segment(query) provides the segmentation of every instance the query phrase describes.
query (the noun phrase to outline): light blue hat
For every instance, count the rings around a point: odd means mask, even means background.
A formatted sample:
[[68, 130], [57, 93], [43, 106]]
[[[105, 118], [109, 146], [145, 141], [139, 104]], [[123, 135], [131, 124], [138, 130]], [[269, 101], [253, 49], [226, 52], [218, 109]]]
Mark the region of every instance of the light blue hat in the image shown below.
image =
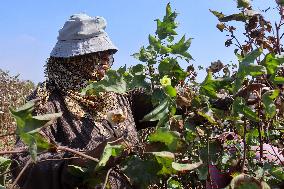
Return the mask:
[[59, 30], [58, 40], [50, 55], [50, 56], [55, 57], [69, 57], [87, 54], [101, 51], [112, 50], [116, 52], [118, 50], [116, 46], [112, 43], [105, 30], [107, 24], [105, 19], [102, 17], [96, 16], [98, 17], [91, 17], [83, 13], [79, 13], [81, 14], [76, 14], [72, 15], [68, 21], [66, 21], [62, 29]]

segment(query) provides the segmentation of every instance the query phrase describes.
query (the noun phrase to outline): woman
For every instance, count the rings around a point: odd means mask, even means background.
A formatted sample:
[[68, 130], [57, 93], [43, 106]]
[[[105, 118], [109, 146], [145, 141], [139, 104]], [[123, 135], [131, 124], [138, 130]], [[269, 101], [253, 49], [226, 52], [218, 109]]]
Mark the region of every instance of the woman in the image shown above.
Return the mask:
[[[27, 100], [37, 100], [37, 105], [34, 112], [35, 115], [59, 112], [64, 113], [61, 117], [49, 127], [42, 129], [41, 134], [50, 141], [70, 148], [84, 151], [91, 156], [99, 158], [104, 145], [107, 141], [122, 138], [131, 145], [136, 145], [138, 141], [135, 125], [143, 116], [148, 111], [144, 109], [136, 115], [136, 109], [142, 109], [135, 105], [135, 96], [120, 95], [113, 93], [104, 93], [97, 96], [85, 97], [80, 95], [80, 90], [86, 86], [90, 80], [99, 80], [103, 77], [105, 72], [113, 64], [113, 54], [118, 50], [112, 43], [105, 31], [106, 25], [106, 21], [101, 17], [97, 17], [93, 18], [85, 14], [76, 14], [71, 16], [59, 32], [58, 41], [51, 53], [46, 65], [46, 71], [47, 81], [40, 86]], [[68, 170], [68, 165], [81, 165], [86, 166], [89, 162], [79, 160], [66, 153], [45, 153], [38, 156], [38, 163], [29, 166], [18, 183], [21, 188], [26, 189], [57, 189], [86, 188], [80, 179], [72, 175]], [[119, 173], [112, 171], [109, 177], [109, 183], [111, 188], [131, 188], [125, 178]], [[28, 160], [30, 158], [28, 154], [15, 157], [21, 168]], [[123, 114], [121, 119], [114, 121], [109, 121], [109, 116], [111, 112], [119, 112]], [[23, 146], [22, 141], [17, 141], [17, 147]], [[13, 171], [15, 178], [20, 170]], [[18, 166], [14, 162], [14, 167]]]

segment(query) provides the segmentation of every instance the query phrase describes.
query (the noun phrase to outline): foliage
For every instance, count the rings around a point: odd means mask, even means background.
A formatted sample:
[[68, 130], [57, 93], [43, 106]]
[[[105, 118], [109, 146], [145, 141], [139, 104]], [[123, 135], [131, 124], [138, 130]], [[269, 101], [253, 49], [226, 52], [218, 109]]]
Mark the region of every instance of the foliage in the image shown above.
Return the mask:
[[[143, 62], [129, 68], [123, 67], [117, 70], [109, 70], [103, 80], [91, 83], [88, 87], [82, 90], [83, 95], [95, 95], [101, 92], [113, 92], [125, 94], [140, 87], [149, 94], [154, 107], [141, 121], [146, 122], [157, 122], [156, 126], [139, 147], [132, 148], [122, 143], [113, 145], [108, 143], [95, 167], [94, 171], [98, 173], [104, 173], [113, 158], [119, 159], [119, 164], [115, 167], [129, 178], [131, 184], [136, 188], [189, 188], [194, 186], [212, 188], [216, 181], [213, 167], [229, 177], [229, 183], [223, 183], [218, 187], [239, 188], [265, 188], [276, 187], [283, 182], [284, 173], [283, 166], [283, 126], [284, 116], [283, 99], [283, 92], [284, 76], [281, 38], [280, 31], [284, 19], [282, 6], [279, 1], [277, 5], [280, 16], [280, 23], [276, 23], [274, 28], [276, 36], [273, 35], [271, 22], [265, 20], [263, 14], [255, 12], [249, 0], [237, 0], [237, 6], [240, 12], [229, 15], [225, 15], [221, 12], [210, 10], [220, 22], [217, 27], [220, 31], [229, 33], [229, 39], [225, 42], [225, 46], [236, 45], [235, 53], [239, 61], [237, 70], [229, 70], [230, 65], [225, 65], [219, 61], [213, 62], [207, 70], [207, 75], [203, 82], [199, 83], [195, 80], [196, 73], [193, 65], [189, 65], [185, 71], [180, 65], [182, 61], [190, 63], [193, 59], [188, 51], [192, 39], [184, 36], [178, 38], [176, 18], [178, 14], [172, 10], [169, 3], [166, 8], [166, 15], [161, 19], [156, 19], [157, 27], [154, 35], [148, 35], [149, 45], [143, 47], [132, 56]], [[30, 102], [21, 108], [12, 112], [17, 121], [17, 133], [28, 146], [32, 155], [36, 156], [40, 147], [49, 150], [53, 146], [42, 140], [37, 131], [50, 120], [59, 116], [58, 114], [41, 117], [31, 116], [34, 103]], [[228, 24], [235, 21], [243, 23], [245, 27], [245, 40], [243, 46], [234, 34], [236, 28]], [[78, 173], [86, 172], [83, 168], [72, 166], [73, 170]]]

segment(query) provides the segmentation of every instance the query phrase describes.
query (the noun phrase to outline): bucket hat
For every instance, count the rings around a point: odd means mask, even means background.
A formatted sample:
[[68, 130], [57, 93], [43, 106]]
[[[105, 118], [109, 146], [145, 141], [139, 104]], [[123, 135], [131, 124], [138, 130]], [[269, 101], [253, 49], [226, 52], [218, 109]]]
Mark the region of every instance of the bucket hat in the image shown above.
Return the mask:
[[63, 27], [59, 30], [59, 34], [57, 38], [57, 42], [50, 55], [52, 57], [63, 57], [63, 58], [81, 55], [102, 51], [111, 50], [115, 52], [119, 49], [113, 44], [105, 31], [107, 24], [106, 20], [102, 17], [97, 16], [95, 17], [91, 17], [84, 13], [76, 14], [71, 16], [65, 23]]

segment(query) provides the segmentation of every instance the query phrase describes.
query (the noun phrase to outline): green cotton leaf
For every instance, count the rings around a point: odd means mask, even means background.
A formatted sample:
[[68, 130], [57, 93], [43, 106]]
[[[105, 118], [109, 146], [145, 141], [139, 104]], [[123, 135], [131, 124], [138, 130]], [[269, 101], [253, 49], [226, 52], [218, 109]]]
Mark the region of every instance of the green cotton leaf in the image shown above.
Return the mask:
[[167, 189], [183, 189], [184, 188], [181, 183], [171, 178], [171, 179], [167, 181]]
[[152, 52], [147, 49], [146, 50], [144, 46], [143, 46], [138, 53], [133, 54], [132, 56], [137, 59], [143, 62], [149, 62], [152, 58], [153, 60], [153, 56]]
[[245, 22], [251, 18], [251, 16], [249, 15], [243, 14], [245, 13], [240, 13], [228, 15], [223, 15], [225, 14], [215, 11], [213, 11], [209, 9], [211, 13], [215, 15], [218, 19], [220, 22], [224, 22], [237, 21]]
[[170, 85], [169, 85], [165, 87], [164, 88], [164, 89], [167, 95], [169, 95], [171, 97], [176, 97], [177, 96], [177, 92], [175, 88]]
[[212, 14], [218, 18], [218, 20], [223, 18], [226, 16], [221, 12], [220, 12], [209, 9], [209, 10]]
[[166, 75], [170, 77], [172, 79], [173, 83], [177, 83], [181, 80], [184, 80], [187, 76], [187, 72], [186, 72], [181, 68], [176, 59], [172, 58], [166, 58], [162, 60], [159, 65], [158, 68], [160, 76], [162, 77]]
[[169, 104], [170, 106], [168, 99], [163, 100], [153, 111], [152, 111], [148, 114], [144, 116], [145, 117], [141, 120], [144, 121], [155, 121], [159, 120], [163, 118], [168, 115], [169, 109]]
[[284, 77], [280, 77], [275, 75], [274, 73], [273, 75], [268, 79], [276, 85], [280, 84], [284, 84]]
[[46, 140], [38, 133], [43, 126], [46, 126], [52, 123], [52, 121], [53, 121], [62, 116], [62, 113], [45, 114], [45, 115], [32, 116], [32, 111], [34, 108], [34, 102], [29, 102], [16, 110], [11, 109], [11, 113], [14, 118], [16, 119], [17, 127], [17, 133], [23, 142], [29, 147], [29, 151], [31, 156], [34, 161], [36, 161], [37, 153], [43, 151], [47, 150], [53, 147], [55, 147]]
[[237, 3], [237, 8], [246, 8], [250, 7], [250, 0], [238, 0]]
[[25, 122], [24, 126], [20, 132], [30, 133], [30, 134], [39, 132], [42, 127], [47, 125], [53, 123], [51, 122], [62, 116], [62, 113], [54, 113], [52, 114], [47, 114], [35, 116], [33, 116], [30, 118], [28, 117], [25, 121]]
[[0, 157], [0, 172], [2, 175], [0, 175], [0, 185], [6, 186], [5, 185], [6, 174], [2, 174], [2, 173], [6, 173], [4, 172], [8, 171], [9, 168], [12, 162], [13, 161], [9, 159], [4, 157]]
[[102, 80], [92, 83], [82, 90], [81, 94], [85, 95], [88, 94], [97, 94], [100, 92], [113, 92], [123, 94], [125, 94], [127, 90], [127, 85], [124, 79], [123, 75], [114, 70], [109, 70], [106, 74], [104, 78]]
[[258, 181], [254, 178], [248, 175], [244, 174], [242, 174], [235, 176], [231, 181], [230, 186], [229, 184], [230, 188], [245, 189], [258, 189], [262, 188], [259, 181]]
[[214, 83], [212, 72], [208, 72], [208, 73], [204, 81], [201, 83], [200, 88], [199, 90], [200, 94], [213, 98], [217, 98], [217, 92], [216, 87]]
[[275, 55], [274, 53], [270, 53], [266, 55], [264, 59], [263, 61], [262, 59], [261, 65], [265, 66], [267, 70], [267, 73], [270, 74], [274, 74], [276, 71], [278, 67], [281, 63], [276, 57], [275, 59]]
[[163, 19], [163, 21], [162, 21], [159, 19], [155, 20], [157, 21], [157, 26], [156, 33], [159, 39], [162, 40], [167, 38], [167, 37], [171, 39], [172, 37], [173, 39], [173, 35], [177, 35], [177, 33], [175, 30], [177, 27], [177, 23], [175, 22], [176, 16], [177, 18], [177, 14], [176, 12], [172, 12], [171, 8], [170, 3], [168, 3], [166, 9], [166, 14]]
[[236, 80], [234, 84], [234, 94], [237, 93], [240, 88], [241, 88], [246, 76], [250, 76], [249, 75], [254, 77], [257, 76], [264, 74], [268, 73], [267, 72], [265, 67], [261, 65], [254, 64], [254, 62], [261, 54], [263, 50], [260, 48], [255, 50], [254, 50], [245, 56], [242, 60], [239, 65], [239, 68], [237, 74]]
[[79, 167], [81, 166], [72, 165], [68, 165], [68, 172], [72, 174], [74, 176], [81, 178], [86, 174], [87, 170], [87, 168]]
[[190, 171], [195, 169], [199, 167], [204, 163], [202, 161], [200, 162], [195, 163], [191, 164], [185, 164], [173, 162], [172, 164], [172, 168], [178, 171], [182, 171], [180, 172], [186, 171]]
[[273, 167], [273, 168], [269, 170], [269, 173], [274, 176], [277, 180], [282, 181], [284, 180], [284, 168], [279, 166], [277, 167]]
[[179, 134], [173, 131], [171, 131], [166, 128], [158, 128], [156, 131], [148, 136], [148, 139], [150, 143], [157, 142], [163, 143], [170, 151], [176, 151], [182, 147], [183, 143], [180, 138]]
[[33, 134], [27, 133], [22, 133], [19, 135], [23, 142], [28, 146], [29, 146], [29, 151], [33, 160], [36, 161], [37, 154], [44, 151], [48, 150], [54, 147], [54, 145], [49, 143], [45, 138], [38, 133], [31, 133]]
[[208, 121], [212, 124], [214, 124], [212, 125], [216, 124], [216, 122], [213, 116], [213, 111], [210, 109], [204, 112], [200, 111], [197, 112], [197, 113]]
[[135, 65], [131, 67], [130, 66], [129, 72], [134, 75], [140, 75], [144, 74], [145, 68], [146, 67], [142, 64], [137, 64]]
[[264, 110], [265, 112], [266, 118], [273, 118], [275, 116], [276, 112], [276, 104], [275, 106], [274, 101], [278, 96], [280, 92], [279, 90], [272, 90], [265, 92], [262, 96], [262, 101], [264, 106]]
[[213, 77], [212, 72], [208, 72], [206, 77], [204, 81], [200, 84], [200, 88], [199, 90], [200, 94], [207, 96], [211, 98], [217, 98], [217, 92], [221, 89], [227, 89], [231, 88], [232, 80], [233, 82], [232, 78], [221, 78], [213, 79]]
[[161, 165], [157, 163], [157, 161], [153, 159], [146, 160], [142, 160], [140, 157], [136, 156], [132, 156], [127, 159], [126, 160], [122, 166], [122, 170], [125, 175], [129, 178], [132, 183], [134, 183], [134, 188], [143, 189], [147, 189], [149, 185], [150, 184], [155, 182], [159, 180], [157, 174], [161, 169]]
[[161, 48], [162, 44], [161, 46], [161, 41], [160, 40], [155, 38], [155, 37], [151, 35], [150, 34], [148, 38], [149, 40], [149, 44], [153, 46], [156, 51], [159, 52]]
[[155, 157], [157, 161], [161, 166], [163, 168], [156, 174], [161, 175], [170, 175], [175, 173], [176, 172], [172, 167], [172, 161], [173, 163], [175, 157], [173, 153], [165, 151], [161, 151], [163, 152], [152, 152], [152, 153]]
[[26, 117], [30, 114], [31, 114], [34, 109], [35, 103], [35, 101], [28, 101], [28, 102], [24, 104], [24, 105], [20, 107], [15, 110], [10, 108], [10, 112], [11, 110], [12, 115], [19, 117]]
[[123, 146], [121, 145], [113, 145], [107, 144], [105, 147], [100, 159], [95, 169], [97, 170], [102, 167], [104, 167], [107, 163], [109, 161], [110, 157], [115, 157], [119, 156], [122, 152], [123, 150]]
[[238, 114], [242, 114], [247, 118], [252, 121], [257, 122], [261, 121], [260, 120], [256, 112], [253, 111], [250, 107], [246, 106], [245, 101], [242, 97], [237, 97], [234, 101], [232, 106], [233, 108], [232, 107], [233, 114], [237, 115]]
[[178, 54], [183, 56], [189, 59], [192, 59], [192, 57], [187, 51], [189, 48], [191, 44], [192, 38], [190, 38], [187, 40], [185, 40], [185, 34], [180, 40], [180, 41], [173, 45], [171, 45], [168, 47], [172, 49], [172, 53], [174, 54]]
[[103, 79], [99, 81], [89, 84], [86, 88], [82, 89], [81, 94], [84, 95], [88, 95], [93, 94], [97, 95], [101, 92], [113, 92], [121, 94], [124, 94], [133, 89], [138, 88], [146, 88], [146, 90], [149, 86], [149, 83], [146, 82], [146, 75], [144, 75], [144, 66], [140, 64], [130, 68], [126, 72], [126, 66], [120, 68], [116, 71], [114, 70], [110, 70], [108, 71]]
[[208, 174], [208, 165], [203, 165], [199, 167], [196, 169], [196, 170], [198, 174], [198, 179], [201, 180], [207, 180]]

